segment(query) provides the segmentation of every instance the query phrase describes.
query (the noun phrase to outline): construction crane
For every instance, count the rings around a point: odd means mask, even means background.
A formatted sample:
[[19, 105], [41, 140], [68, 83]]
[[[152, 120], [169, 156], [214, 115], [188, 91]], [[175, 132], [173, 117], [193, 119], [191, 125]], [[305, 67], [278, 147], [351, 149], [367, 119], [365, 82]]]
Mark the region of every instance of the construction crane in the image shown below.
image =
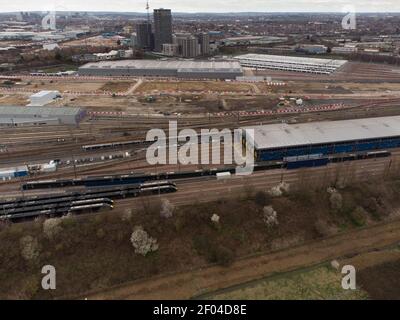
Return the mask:
[[150, 9], [149, 5], [149, 1], [147, 1], [146, 5], [147, 17], [147, 21], [150, 25], [150, 14], [149, 9]]

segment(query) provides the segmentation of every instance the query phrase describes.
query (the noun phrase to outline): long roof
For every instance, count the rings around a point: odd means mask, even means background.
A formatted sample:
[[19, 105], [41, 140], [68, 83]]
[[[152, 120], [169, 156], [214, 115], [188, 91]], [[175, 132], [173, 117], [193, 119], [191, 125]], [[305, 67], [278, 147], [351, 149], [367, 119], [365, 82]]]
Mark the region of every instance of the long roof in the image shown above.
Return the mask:
[[52, 118], [60, 116], [75, 116], [81, 112], [81, 108], [71, 107], [34, 107], [12, 106], [0, 106], [0, 117], [6, 117], [8, 118], [13, 116], [17, 116], [21, 117], [24, 116], [27, 118], [32, 117], [36, 115], [40, 115], [41, 117]]
[[239, 61], [244, 60], [264, 62], [270, 62], [292, 64], [296, 64], [314, 66], [316, 65], [325, 66], [329, 65], [330, 66], [340, 67], [348, 61], [346, 60], [330, 59], [316, 58], [289, 56], [270, 55], [264, 54], [245, 54], [234, 57]]
[[298, 57], [292, 56], [282, 56], [258, 54], [246, 54], [244, 55], [236, 56], [234, 59], [238, 60], [242, 66], [257, 68], [263, 68], [268, 69], [288, 71], [307, 72], [313, 73], [330, 74], [348, 62], [346, 60], [342, 60]]
[[391, 117], [384, 117], [349, 120], [319, 122], [315, 122], [296, 124], [274, 124], [252, 127], [248, 127], [245, 129], [254, 129], [254, 134], [250, 134], [250, 138], [253, 142], [256, 149], [266, 149], [292, 147], [308, 145], [335, 143], [364, 140], [376, 138], [386, 138], [400, 136], [400, 116], [395, 116]]
[[237, 61], [200, 61], [178, 60], [121, 60], [119, 61], [106, 61], [90, 63], [84, 65], [79, 69], [147, 69], [186, 70], [203, 70], [212, 71], [219, 70], [235, 72], [243, 70]]

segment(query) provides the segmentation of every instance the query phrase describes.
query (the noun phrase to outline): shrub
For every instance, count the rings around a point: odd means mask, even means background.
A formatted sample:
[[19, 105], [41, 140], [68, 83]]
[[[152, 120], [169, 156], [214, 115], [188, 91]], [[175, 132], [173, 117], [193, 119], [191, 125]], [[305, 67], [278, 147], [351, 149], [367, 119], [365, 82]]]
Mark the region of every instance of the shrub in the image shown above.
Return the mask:
[[314, 225], [315, 231], [317, 232], [318, 236], [323, 237], [329, 236], [334, 234], [337, 233], [337, 229], [334, 227], [329, 225], [326, 221], [322, 220], [318, 220]]
[[350, 218], [353, 224], [360, 227], [361, 226], [365, 225], [367, 216], [368, 214], [361, 206], [357, 206], [352, 212], [351, 211]]
[[278, 223], [277, 213], [273, 208], [272, 206], [265, 206], [263, 210], [263, 220], [267, 227], [271, 227], [279, 224]]
[[135, 227], [130, 239], [131, 242], [135, 250], [135, 253], [140, 254], [144, 256], [146, 256], [148, 253], [153, 252], [158, 250], [158, 246], [157, 241], [156, 239], [150, 237], [146, 231], [144, 230], [142, 226], [138, 226], [136, 227]]
[[204, 235], [200, 235], [193, 238], [193, 245], [196, 251], [201, 255], [205, 256], [206, 260], [211, 263], [217, 263], [223, 266], [227, 266], [233, 262], [235, 256], [234, 252], [230, 249], [222, 245], [215, 241], [210, 240], [210, 238]]
[[267, 204], [267, 194], [263, 191], [258, 191], [255, 195], [255, 202], [258, 206], [263, 207]]
[[217, 224], [219, 224], [220, 218], [220, 216], [216, 214], [213, 214], [211, 218], [212, 223]]
[[331, 209], [335, 210], [336, 211], [340, 211], [343, 207], [343, 198], [341, 194], [339, 192], [335, 191], [336, 192], [332, 192], [330, 198], [329, 197]]
[[161, 204], [161, 209], [160, 216], [164, 218], [171, 218], [173, 215], [174, 209], [175, 209], [173, 204], [171, 204], [169, 200], [165, 199], [162, 199]]
[[217, 247], [214, 252], [214, 258], [215, 262], [222, 266], [224, 266], [226, 267], [232, 264], [234, 260], [235, 256], [235, 253], [230, 249], [224, 246], [217, 246]]
[[278, 197], [281, 196], [286, 193], [286, 194], [288, 193], [290, 189], [290, 185], [284, 182], [282, 182], [276, 186], [271, 188], [269, 192], [270, 195], [274, 197]]
[[124, 222], [131, 221], [132, 217], [132, 209], [126, 209], [121, 215], [121, 220]]
[[52, 219], [48, 219], [43, 222], [43, 231], [45, 235], [48, 239], [54, 239], [54, 237], [62, 231], [62, 228], [61, 223], [62, 225], [62, 220], [57, 218], [50, 218]]
[[20, 239], [20, 243], [21, 255], [26, 261], [32, 261], [36, 260], [39, 256], [40, 252], [40, 248], [37, 239], [32, 237], [33, 236], [28, 235]]

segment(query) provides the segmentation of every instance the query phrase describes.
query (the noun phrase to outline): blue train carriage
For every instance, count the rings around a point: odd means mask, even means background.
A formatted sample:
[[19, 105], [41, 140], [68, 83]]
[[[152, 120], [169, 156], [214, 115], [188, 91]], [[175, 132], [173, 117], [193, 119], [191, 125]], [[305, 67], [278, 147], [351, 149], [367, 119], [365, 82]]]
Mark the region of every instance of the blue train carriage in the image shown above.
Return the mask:
[[314, 154], [310, 155], [284, 158], [284, 162], [286, 163], [286, 167], [288, 170], [295, 169], [304, 168], [317, 167], [326, 166], [330, 161], [328, 157], [323, 155], [324, 154]]

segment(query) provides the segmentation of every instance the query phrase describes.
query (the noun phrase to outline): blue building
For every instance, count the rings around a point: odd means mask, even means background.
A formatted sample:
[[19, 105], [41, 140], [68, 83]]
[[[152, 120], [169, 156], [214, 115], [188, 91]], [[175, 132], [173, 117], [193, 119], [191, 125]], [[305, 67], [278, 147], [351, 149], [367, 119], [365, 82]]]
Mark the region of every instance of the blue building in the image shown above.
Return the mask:
[[284, 160], [289, 157], [312, 155], [318, 154], [323, 155], [344, 155], [350, 153], [359, 153], [396, 148], [400, 148], [400, 116], [387, 117], [334, 121], [303, 123], [299, 124], [275, 124], [246, 128], [255, 130], [247, 139], [245, 143], [254, 145], [256, 161], [275, 161]]

